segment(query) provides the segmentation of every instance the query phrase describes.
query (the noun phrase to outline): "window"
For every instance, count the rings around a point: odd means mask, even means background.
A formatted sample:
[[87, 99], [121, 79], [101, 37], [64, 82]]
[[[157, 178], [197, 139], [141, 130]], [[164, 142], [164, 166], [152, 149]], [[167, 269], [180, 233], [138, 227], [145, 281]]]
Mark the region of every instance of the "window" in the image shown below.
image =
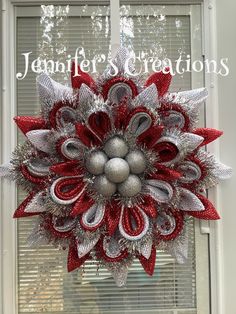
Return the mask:
[[[85, 267], [71, 273], [67, 273], [65, 265], [66, 259], [62, 252], [49, 245], [42, 245], [38, 248], [28, 248], [27, 239], [34, 223], [34, 218], [24, 218], [17, 222], [17, 254], [16, 272], [17, 292], [16, 313], [102, 313], [148, 313], [185, 314], [209, 313], [208, 251], [207, 240], [207, 235], [201, 235], [199, 225], [192, 220], [189, 226], [189, 256], [186, 264], [177, 264], [172, 257], [161, 251], [157, 253], [156, 271], [152, 278], [147, 277], [138, 262], [134, 263], [130, 271], [126, 287], [122, 289], [116, 287], [108, 271], [102, 269], [94, 262], [87, 262]], [[88, 58], [102, 54], [107, 55], [111, 50], [110, 41], [112, 34], [112, 9], [108, 6], [33, 6], [16, 6], [15, 14], [16, 28], [16, 72], [22, 72], [24, 68], [22, 53], [33, 51], [30, 55], [31, 60], [47, 55], [51, 59], [55, 58], [63, 60], [79, 46], [83, 47]], [[175, 60], [181, 55], [185, 59], [189, 55], [193, 58], [201, 59], [201, 5], [145, 5], [129, 4], [127, 0], [116, 14], [120, 16], [120, 40], [122, 44], [131, 48], [137, 53], [145, 53], [162, 56]], [[35, 115], [39, 110], [39, 104], [37, 96], [35, 80], [36, 76], [31, 70], [24, 79], [17, 81], [16, 92], [16, 110], [18, 115]], [[175, 76], [171, 89], [175, 90], [201, 87], [203, 81], [201, 74], [187, 73], [181, 76]], [[54, 79], [64, 82], [68, 79], [64, 74], [57, 74]], [[24, 197], [23, 192], [19, 190], [17, 199], [20, 203]], [[22, 141], [22, 137], [19, 133], [17, 137], [18, 142]], [[103, 69], [106, 64], [101, 64], [99, 70]], [[204, 124], [204, 111], [201, 118]]]

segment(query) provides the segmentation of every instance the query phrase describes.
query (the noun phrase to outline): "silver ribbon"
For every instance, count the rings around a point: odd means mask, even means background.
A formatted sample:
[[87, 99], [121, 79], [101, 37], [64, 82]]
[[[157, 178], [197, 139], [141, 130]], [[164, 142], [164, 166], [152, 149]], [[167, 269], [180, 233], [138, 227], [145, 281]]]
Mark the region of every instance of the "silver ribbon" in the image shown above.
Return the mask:
[[135, 114], [134, 114], [130, 120], [128, 127], [131, 133], [136, 134], [134, 135], [138, 136], [144, 132], [148, 129], [149, 129], [152, 123], [152, 119], [150, 115], [148, 113], [144, 112], [139, 112]]
[[205, 210], [205, 208], [203, 204], [199, 199], [197, 196], [187, 189], [183, 188], [178, 188], [179, 196], [179, 198], [178, 209], [186, 211], [201, 211]]
[[139, 94], [136, 97], [133, 101], [133, 106], [136, 107], [140, 106], [144, 106], [148, 109], [155, 109], [161, 106], [158, 100], [158, 92], [155, 84], [154, 83], [152, 84], [146, 88]]
[[157, 202], [162, 203], [168, 203], [171, 199], [173, 195], [173, 190], [170, 184], [164, 181], [151, 179], [153, 180], [146, 180], [145, 183], [145, 189], [149, 195], [151, 195]]
[[97, 226], [102, 220], [104, 216], [105, 212], [105, 206], [100, 204], [95, 204], [89, 208], [82, 216], [82, 221], [85, 226], [92, 228]]
[[52, 221], [54, 229], [59, 232], [66, 232], [70, 231], [75, 227], [76, 223], [77, 222], [75, 218], [71, 218], [67, 217], [66, 219], [64, 216], [63, 220], [63, 224], [58, 225], [57, 223], [58, 219], [61, 223], [61, 218], [59, 218], [55, 216], [54, 215]]
[[132, 236], [126, 233], [126, 232], [123, 227], [122, 223], [122, 219], [124, 211], [124, 209], [123, 207], [121, 213], [120, 217], [119, 226], [119, 230], [122, 236], [128, 240], [132, 241], [139, 240], [144, 237], [144, 236], [147, 232], [149, 227], [149, 219], [148, 217], [141, 208], [137, 208], [140, 212], [143, 217], [144, 221], [144, 227], [141, 233], [136, 236]]
[[45, 191], [43, 190], [36, 194], [31, 200], [26, 207], [24, 211], [27, 213], [39, 213], [44, 212], [46, 211], [45, 204]]
[[88, 237], [84, 236], [82, 240], [81, 239], [77, 239], [77, 247], [78, 257], [81, 258], [91, 251], [97, 243], [100, 237], [100, 234], [95, 234], [95, 236], [91, 237], [90, 236]]
[[65, 140], [61, 146], [61, 151], [63, 155], [69, 159], [79, 159], [81, 153], [81, 149], [83, 146], [83, 145], [79, 139], [74, 138], [70, 138], [66, 140]]
[[201, 176], [201, 170], [199, 166], [193, 162], [191, 161], [184, 161], [177, 167], [177, 171], [182, 172], [183, 174], [179, 180], [184, 183], [190, 183], [194, 181], [199, 179]]
[[27, 165], [27, 168], [30, 173], [36, 176], [41, 177], [47, 176], [49, 173], [49, 169], [51, 164], [50, 162], [43, 159], [41, 159], [38, 157], [35, 158], [30, 160]]
[[48, 140], [51, 134], [51, 131], [47, 129], [39, 129], [37, 130], [33, 130], [26, 133], [26, 136], [31, 143], [39, 150], [47, 153], [51, 153], [52, 152], [52, 148], [51, 144]]

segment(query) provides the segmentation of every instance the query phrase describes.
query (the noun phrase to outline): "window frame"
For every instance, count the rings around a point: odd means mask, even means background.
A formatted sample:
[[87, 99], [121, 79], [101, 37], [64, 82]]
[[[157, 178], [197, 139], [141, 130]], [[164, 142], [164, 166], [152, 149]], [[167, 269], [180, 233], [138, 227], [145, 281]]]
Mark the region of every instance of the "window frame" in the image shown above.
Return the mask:
[[[15, 44], [16, 40], [15, 36], [16, 32], [16, 15], [18, 8], [24, 7], [23, 12], [28, 6], [42, 4], [39, 0], [4, 0], [2, 4], [2, 14], [1, 19], [3, 31], [1, 40], [2, 46], [1, 66], [2, 70], [1, 85], [1, 115], [2, 119], [1, 128], [1, 162], [3, 163], [8, 161], [17, 142], [16, 127], [12, 124], [12, 119], [16, 114], [16, 82], [15, 78], [16, 68]], [[16, 206], [16, 188], [14, 183], [3, 180], [0, 183], [1, 199], [0, 203], [2, 208], [0, 216], [1, 236], [0, 246], [2, 254], [0, 260], [1, 274], [0, 299], [1, 309], [3, 314], [9, 313], [17, 314], [17, 226], [16, 221], [12, 219], [12, 214]], [[211, 287], [210, 292], [211, 313], [218, 314], [222, 313], [223, 305], [223, 297], [222, 288], [223, 284], [222, 263], [222, 222], [196, 222], [197, 228], [195, 228], [196, 236], [196, 272], [201, 273], [210, 267], [209, 282]], [[197, 59], [201, 55], [205, 58], [216, 59], [216, 26], [216, 20], [215, 11], [210, 0], [206, 0], [201, 5], [202, 27], [202, 39], [203, 47], [196, 45], [199, 49], [191, 51], [191, 59]], [[192, 80], [192, 88], [200, 87], [205, 79], [205, 85], [209, 91], [209, 96], [206, 102], [205, 119], [208, 127], [218, 127], [218, 121], [217, 76], [213, 74], [205, 75], [203, 79], [200, 74], [194, 73]], [[111, 38], [111, 44], [112, 53], [113, 55], [120, 43], [119, 25], [119, 0], [105, 1], [94, 1], [88, 0], [87, 4], [110, 4]], [[203, 246], [207, 249], [208, 236], [209, 240], [210, 264], [208, 264], [208, 257], [204, 260], [200, 262], [197, 252], [199, 248]], [[203, 293], [197, 294], [197, 306], [200, 313], [205, 313], [207, 308], [203, 308], [207, 303]], [[219, 188], [214, 188], [209, 193], [209, 198], [217, 205], [219, 202]], [[208, 150], [218, 155], [219, 147], [218, 143], [209, 145]], [[189, 4], [191, 20], [191, 24], [195, 23], [199, 16], [194, 15], [194, 11]], [[53, 1], [47, 0], [42, 2], [47, 4], [64, 4], [64, 1]], [[70, 0], [70, 4], [82, 5], [84, 1]], [[197, 292], [203, 278], [197, 278]], [[167, 1], [162, 2], [179, 4], [179, 1]], [[142, 3], [149, 4], [154, 2], [148, 1], [142, 1]], [[135, 2], [136, 5], [139, 1], [129, 1], [129, 3]], [[194, 0], [193, 3], [200, 2]]]

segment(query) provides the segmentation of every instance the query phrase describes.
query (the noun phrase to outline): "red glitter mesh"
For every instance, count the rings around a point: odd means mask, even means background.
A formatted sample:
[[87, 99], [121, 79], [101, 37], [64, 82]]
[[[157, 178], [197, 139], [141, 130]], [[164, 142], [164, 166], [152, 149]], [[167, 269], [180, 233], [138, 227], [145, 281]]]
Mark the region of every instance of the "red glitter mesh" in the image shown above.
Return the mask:
[[81, 258], [78, 257], [77, 246], [76, 247], [76, 242], [74, 239], [71, 244], [69, 248], [68, 255], [67, 266], [68, 272], [70, 272], [78, 268], [82, 265], [83, 265], [86, 260], [90, 258], [89, 253], [83, 257]]
[[154, 246], [153, 245], [151, 252], [151, 254], [149, 258], [150, 259], [146, 259], [143, 255], [139, 255], [138, 257], [141, 264], [147, 274], [151, 276], [153, 275], [155, 267], [156, 255], [156, 250]]
[[107, 101], [108, 93], [111, 87], [115, 84], [122, 82], [126, 84], [131, 88], [132, 92], [132, 97], [133, 99], [136, 95], [137, 97], [138, 92], [137, 88], [133, 81], [130, 79], [129, 79], [122, 77], [114, 77], [106, 82], [103, 86], [102, 91], [102, 95], [105, 101], [106, 99]]
[[129, 208], [124, 208], [122, 219], [122, 225], [126, 233], [131, 236], [136, 236], [140, 234], [143, 231], [144, 227], [144, 219], [139, 209], [138, 211], [137, 208], [133, 207]]
[[184, 224], [184, 219], [182, 211], [177, 210], [173, 210], [169, 209], [170, 210], [166, 210], [167, 216], [168, 214], [173, 217], [174, 217], [176, 225], [175, 228], [171, 234], [164, 235], [159, 232], [157, 232], [157, 238], [165, 241], [169, 241], [174, 239], [182, 232]]
[[[140, 206], [145, 213], [150, 217], [152, 218], [156, 218], [157, 216], [157, 203], [152, 197], [148, 195], [145, 195], [141, 198], [143, 198], [143, 201], [141, 205]], [[143, 207], [142, 205], [143, 203]]]
[[80, 168], [80, 165], [79, 165], [77, 160], [73, 160], [73, 161], [62, 162], [54, 165], [50, 167], [50, 171], [63, 176], [71, 176], [83, 174], [84, 172], [82, 168]]
[[78, 66], [78, 76], [75, 76], [75, 64], [73, 61], [71, 71], [71, 79], [72, 87], [75, 89], [79, 89], [83, 83], [90, 87], [91, 89], [95, 91], [96, 90], [96, 86], [95, 82], [92, 77], [88, 74], [84, 72], [80, 69], [80, 66]]
[[26, 166], [25, 165], [21, 165], [20, 168], [21, 173], [22, 173], [25, 178], [33, 183], [38, 184], [44, 185], [48, 180], [49, 179], [48, 176], [40, 177], [33, 176], [28, 170]]
[[153, 148], [158, 154], [159, 157], [161, 162], [167, 162], [172, 160], [178, 155], [179, 151], [176, 145], [170, 142], [159, 142], [161, 143], [157, 143]]
[[85, 190], [77, 200], [70, 214], [70, 216], [75, 217], [81, 214], [89, 209], [94, 203], [93, 199], [92, 199], [86, 191]]
[[160, 138], [164, 129], [164, 126], [156, 126], [156, 125], [151, 127], [140, 135], [139, 136], [137, 140], [140, 143], [144, 145], [146, 146], [144, 147], [151, 149], [156, 143]]
[[223, 134], [223, 132], [215, 129], [209, 128], [197, 128], [199, 129], [195, 129], [192, 133], [193, 133], [197, 135], [202, 136], [204, 139], [202, 143], [198, 146], [202, 146], [206, 145], [215, 140]]
[[63, 178], [63, 179], [57, 182], [54, 189], [55, 193], [55, 194], [59, 199], [64, 200], [69, 200], [77, 196], [84, 186], [84, 184], [81, 178]]
[[14, 117], [14, 120], [17, 125], [21, 131], [25, 134], [30, 131], [38, 129], [42, 129], [46, 128], [46, 123], [44, 119], [36, 117], [26, 116], [16, 116], [18, 117]]
[[[166, 74], [162, 72], [157, 72], [159, 73], [154, 73], [151, 75], [150, 75], [145, 84], [147, 86], [148, 86], [154, 83], [156, 85], [158, 92], [158, 96], [161, 97], [167, 92], [171, 82], [172, 78], [171, 74], [169, 73]], [[166, 68], [166, 72], [170, 69]]]
[[97, 138], [95, 134], [91, 131], [84, 125], [80, 123], [77, 123], [76, 126], [76, 130], [80, 140], [85, 146], [90, 147], [94, 145], [97, 146], [101, 144], [100, 140]]
[[103, 139], [107, 132], [108, 133], [111, 129], [111, 124], [110, 119], [107, 113], [100, 111], [90, 115], [88, 121], [89, 125], [93, 131], [93, 132], [99, 136], [99, 138]]
[[113, 201], [107, 205], [106, 208], [106, 222], [108, 234], [111, 236], [115, 231], [118, 225], [120, 217], [121, 211], [121, 207], [114, 201]]
[[[60, 232], [55, 229], [52, 222], [52, 215], [50, 214], [44, 214], [44, 220], [42, 226], [45, 230], [49, 231], [53, 237], [60, 238], [69, 238], [73, 235], [73, 231], [72, 230], [64, 232], [60, 231]], [[61, 216], [61, 218], [63, 222], [63, 218]]]
[[179, 172], [173, 169], [171, 169], [159, 163], [156, 163], [154, 166], [156, 170], [156, 173], [153, 173], [149, 175], [149, 178], [152, 179], [162, 180], [167, 181], [171, 181], [176, 180], [180, 178], [182, 174]]
[[14, 213], [13, 218], [29, 217], [30, 216], [39, 215], [39, 213], [29, 213], [25, 212], [25, 209], [26, 207], [31, 201], [35, 195], [37, 193], [32, 193], [34, 192], [30, 193], [26, 199], [20, 204]]
[[200, 200], [203, 204], [205, 208], [205, 210], [201, 211], [185, 211], [186, 214], [194, 217], [199, 219], [210, 220], [216, 220], [220, 219], [220, 217], [218, 213], [212, 203], [204, 196], [200, 194], [196, 194], [196, 195]]

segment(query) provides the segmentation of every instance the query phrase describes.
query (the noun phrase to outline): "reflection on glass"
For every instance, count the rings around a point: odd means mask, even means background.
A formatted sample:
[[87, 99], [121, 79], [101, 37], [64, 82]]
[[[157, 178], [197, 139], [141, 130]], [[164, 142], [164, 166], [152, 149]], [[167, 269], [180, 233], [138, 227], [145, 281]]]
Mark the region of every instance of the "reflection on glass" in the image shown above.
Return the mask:
[[[123, 46], [127, 46], [131, 50], [133, 50], [142, 62], [138, 62], [137, 69], [142, 65], [143, 73], [145, 69], [144, 60], [149, 60], [148, 67], [148, 71], [149, 73], [153, 71], [151, 64], [155, 58], [159, 58], [161, 60], [170, 59], [175, 69], [176, 66], [176, 60], [181, 57], [182, 61], [188, 59], [190, 55], [190, 20], [189, 16], [185, 15], [172, 14], [168, 13], [166, 6], [145, 5], [141, 6], [122, 5], [120, 11], [121, 42]], [[190, 89], [191, 85], [191, 77], [189, 72], [185, 72], [184, 74], [176, 74], [173, 79], [171, 87], [172, 90], [183, 90]], [[183, 62], [180, 68], [185, 65]]]

